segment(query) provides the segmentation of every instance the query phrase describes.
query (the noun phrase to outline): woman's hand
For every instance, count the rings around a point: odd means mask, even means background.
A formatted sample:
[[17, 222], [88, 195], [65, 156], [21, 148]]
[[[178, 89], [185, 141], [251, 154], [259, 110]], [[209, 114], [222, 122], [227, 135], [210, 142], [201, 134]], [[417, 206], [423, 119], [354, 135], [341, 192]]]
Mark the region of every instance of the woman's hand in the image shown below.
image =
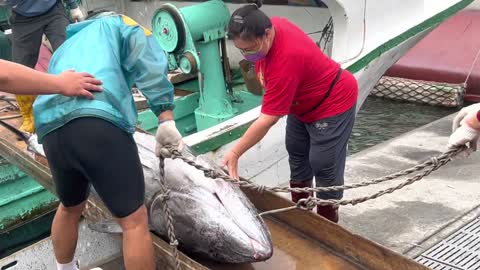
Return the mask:
[[238, 170], [238, 165], [239, 155], [237, 154], [232, 150], [230, 150], [224, 157], [222, 162], [223, 166], [227, 166], [229, 175], [233, 178], [238, 180], [239, 179]]

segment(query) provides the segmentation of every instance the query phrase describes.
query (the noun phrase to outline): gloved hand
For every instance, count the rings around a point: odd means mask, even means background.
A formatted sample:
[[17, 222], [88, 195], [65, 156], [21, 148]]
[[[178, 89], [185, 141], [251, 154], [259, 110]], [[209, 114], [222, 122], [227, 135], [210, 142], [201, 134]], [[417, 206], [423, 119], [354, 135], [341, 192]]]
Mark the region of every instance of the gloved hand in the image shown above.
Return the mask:
[[180, 133], [176, 127], [174, 120], [168, 120], [161, 123], [158, 127], [156, 135], [156, 140], [157, 142], [155, 152], [158, 157], [162, 156], [165, 157], [171, 157], [172, 153], [170, 152], [175, 150], [181, 152], [183, 149], [183, 144], [182, 137]]
[[459, 146], [465, 145], [465, 144], [469, 143], [469, 149], [467, 153], [467, 155], [477, 150], [478, 143], [480, 132], [479, 130], [474, 129], [467, 124], [465, 123], [458, 128], [450, 135], [448, 143], [448, 148], [453, 148]]
[[84, 16], [82, 12], [78, 6], [77, 8], [73, 9], [70, 10], [70, 14], [72, 19], [75, 21], [80, 22], [84, 20]]
[[480, 103], [478, 103], [462, 108], [458, 114], [455, 117], [452, 123], [452, 132], [456, 132], [454, 131], [459, 127], [464, 124], [465, 118], [467, 115], [472, 114], [476, 114], [480, 109]]

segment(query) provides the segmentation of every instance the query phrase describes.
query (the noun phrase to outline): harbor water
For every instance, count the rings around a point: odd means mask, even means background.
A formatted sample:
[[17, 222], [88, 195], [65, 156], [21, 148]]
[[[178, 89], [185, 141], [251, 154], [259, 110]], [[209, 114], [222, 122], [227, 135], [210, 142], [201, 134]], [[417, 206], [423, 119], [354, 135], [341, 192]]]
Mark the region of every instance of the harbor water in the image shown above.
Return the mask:
[[460, 110], [457, 108], [449, 108], [395, 101], [369, 96], [358, 113], [352, 135], [349, 141], [349, 153], [350, 155], [393, 138], [446, 116]]

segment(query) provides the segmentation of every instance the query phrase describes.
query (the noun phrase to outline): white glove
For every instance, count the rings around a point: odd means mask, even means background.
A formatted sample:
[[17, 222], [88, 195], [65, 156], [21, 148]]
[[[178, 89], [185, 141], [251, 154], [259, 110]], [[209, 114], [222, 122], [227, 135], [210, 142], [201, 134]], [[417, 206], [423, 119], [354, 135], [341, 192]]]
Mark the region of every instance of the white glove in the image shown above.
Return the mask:
[[467, 124], [465, 123], [458, 128], [450, 135], [448, 143], [448, 148], [453, 148], [459, 146], [465, 145], [465, 144], [469, 143], [469, 150], [467, 154], [467, 155], [477, 150], [478, 141], [480, 133], [478, 130], [472, 128]]
[[174, 120], [168, 120], [161, 123], [158, 127], [156, 135], [156, 140], [157, 142], [155, 152], [158, 157], [162, 156], [165, 157], [171, 157], [171, 151], [175, 150], [181, 152], [183, 149], [183, 144], [182, 137], [180, 133], [176, 127]]
[[75, 21], [80, 22], [84, 20], [84, 16], [82, 12], [78, 6], [77, 8], [73, 9], [70, 10], [70, 14], [72, 19]]
[[452, 132], [456, 132], [454, 131], [459, 127], [464, 124], [465, 117], [469, 114], [476, 114], [479, 110], [480, 112], [480, 103], [478, 103], [462, 108], [458, 114], [455, 117], [452, 123]]

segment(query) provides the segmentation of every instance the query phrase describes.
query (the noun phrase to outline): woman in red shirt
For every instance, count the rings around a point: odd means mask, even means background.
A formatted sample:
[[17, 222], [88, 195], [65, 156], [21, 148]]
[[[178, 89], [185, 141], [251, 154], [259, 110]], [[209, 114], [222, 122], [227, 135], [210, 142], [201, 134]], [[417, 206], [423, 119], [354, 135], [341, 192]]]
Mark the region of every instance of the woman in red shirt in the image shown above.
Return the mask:
[[[358, 92], [357, 82], [351, 73], [341, 69], [340, 65], [324, 54], [311, 39], [298, 27], [286, 19], [276, 17], [270, 18], [254, 4], [241, 7], [234, 12], [229, 23], [228, 36], [248, 61], [254, 62], [258, 79], [265, 89], [260, 117], [254, 122], [239, 141], [224, 157], [223, 163], [228, 166], [229, 174], [238, 179], [238, 160], [241, 155], [261, 140], [272, 126], [283, 116], [288, 115], [286, 131], [286, 148], [288, 152], [291, 175], [290, 187], [311, 187], [314, 176], [316, 180], [316, 186], [323, 187], [343, 185], [347, 145], [354, 124], [356, 103]], [[338, 208], [331, 206], [317, 206], [317, 213], [334, 222], [338, 222]], [[341, 199], [343, 195], [342, 191], [321, 192], [316, 195], [322, 199]], [[313, 194], [302, 193], [291, 193], [294, 202]]]

